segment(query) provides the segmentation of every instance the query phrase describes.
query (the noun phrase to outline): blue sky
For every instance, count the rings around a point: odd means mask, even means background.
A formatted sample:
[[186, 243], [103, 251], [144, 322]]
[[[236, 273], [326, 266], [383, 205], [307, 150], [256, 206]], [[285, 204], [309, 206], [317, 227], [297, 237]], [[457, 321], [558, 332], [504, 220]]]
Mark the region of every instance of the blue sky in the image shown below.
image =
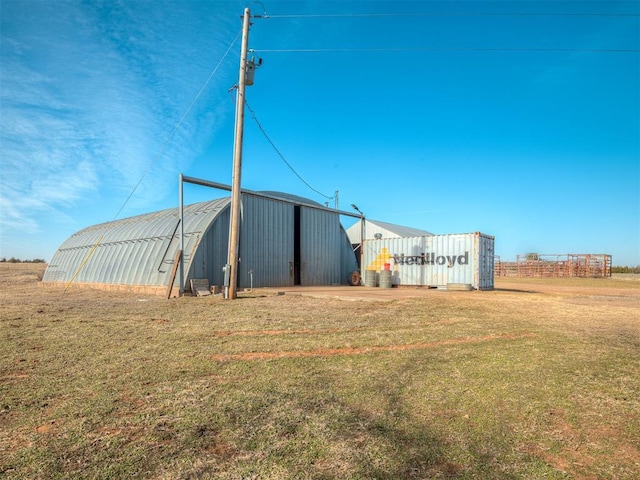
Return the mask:
[[[241, 17], [244, 7], [269, 18], [254, 18], [248, 46], [263, 60], [246, 100], [276, 148], [313, 190], [298, 178], [277, 154], [247, 111], [244, 138], [243, 189], [285, 191], [335, 206], [334, 192], [338, 191], [340, 210], [355, 203], [368, 217], [443, 234], [479, 231], [496, 236], [496, 253], [506, 260], [525, 253], [610, 253], [615, 265], [640, 265], [640, 8], [637, 2], [490, 1], [450, 2], [357, 1], [225, 2], [162, 0], [85, 1], [1, 0], [0, 257], [51, 258], [58, 246], [73, 233], [92, 224], [177, 206], [178, 173], [231, 184], [235, 98], [228, 90], [238, 81]], [[187, 184], [184, 199], [189, 204], [227, 194]]]

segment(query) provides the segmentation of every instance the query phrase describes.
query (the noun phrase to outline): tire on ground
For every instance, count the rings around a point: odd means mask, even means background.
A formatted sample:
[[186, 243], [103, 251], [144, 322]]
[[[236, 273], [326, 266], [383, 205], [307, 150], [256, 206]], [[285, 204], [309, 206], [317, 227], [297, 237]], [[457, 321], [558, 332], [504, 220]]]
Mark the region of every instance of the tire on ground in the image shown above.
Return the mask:
[[360, 285], [361, 277], [359, 272], [358, 271], [354, 271], [349, 274], [348, 279], [348, 284], [352, 286], [355, 286]]

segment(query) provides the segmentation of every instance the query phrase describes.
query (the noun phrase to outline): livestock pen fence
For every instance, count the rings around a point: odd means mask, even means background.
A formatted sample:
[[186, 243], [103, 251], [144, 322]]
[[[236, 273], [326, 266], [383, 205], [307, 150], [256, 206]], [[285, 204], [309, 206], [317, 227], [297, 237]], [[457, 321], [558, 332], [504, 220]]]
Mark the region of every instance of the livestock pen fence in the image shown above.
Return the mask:
[[494, 256], [494, 276], [511, 277], [569, 277], [602, 278], [611, 276], [612, 256], [607, 254], [528, 254], [518, 255], [515, 262], [502, 262], [499, 256]]

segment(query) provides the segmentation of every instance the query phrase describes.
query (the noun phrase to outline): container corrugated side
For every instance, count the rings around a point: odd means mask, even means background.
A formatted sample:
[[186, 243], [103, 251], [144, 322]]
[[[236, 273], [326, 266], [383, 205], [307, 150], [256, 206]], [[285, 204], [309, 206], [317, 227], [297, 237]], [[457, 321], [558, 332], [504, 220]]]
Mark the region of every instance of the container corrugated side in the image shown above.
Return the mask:
[[494, 237], [477, 232], [465, 234], [453, 234], [417, 237], [387, 238], [366, 241], [364, 248], [364, 269], [380, 271], [385, 268], [384, 264], [388, 263], [392, 272], [392, 285], [408, 285], [446, 288], [447, 284], [467, 284], [478, 290], [488, 290], [493, 288], [493, 247]]

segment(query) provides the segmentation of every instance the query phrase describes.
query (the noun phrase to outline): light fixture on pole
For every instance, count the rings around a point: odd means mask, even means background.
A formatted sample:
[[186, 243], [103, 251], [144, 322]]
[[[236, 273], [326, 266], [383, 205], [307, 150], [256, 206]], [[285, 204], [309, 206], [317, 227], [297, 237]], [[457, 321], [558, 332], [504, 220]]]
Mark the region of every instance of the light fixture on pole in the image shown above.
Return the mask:
[[361, 226], [360, 231], [360, 247], [359, 245], [360, 253], [360, 263], [359, 261], [360, 269], [360, 274], [361, 280], [363, 277], [364, 245], [365, 223], [365, 215], [355, 204], [351, 204], [351, 207], [360, 214], [360, 222]]

